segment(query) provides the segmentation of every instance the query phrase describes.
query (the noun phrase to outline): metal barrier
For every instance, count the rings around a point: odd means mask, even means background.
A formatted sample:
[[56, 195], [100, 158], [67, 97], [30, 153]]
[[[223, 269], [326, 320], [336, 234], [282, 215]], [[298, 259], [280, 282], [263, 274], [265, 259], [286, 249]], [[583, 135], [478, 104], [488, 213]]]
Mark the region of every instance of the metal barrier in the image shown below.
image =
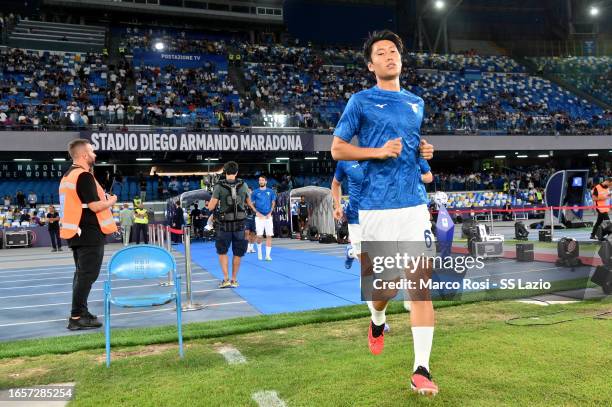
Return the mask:
[[[171, 251], [171, 246], [169, 232], [169, 230], [166, 236], [165, 226], [161, 224], [157, 224], [154, 229], [157, 234], [157, 241], [159, 246], [166, 249], [165, 241], [167, 237], [168, 242], [168, 246], [167, 248], [170, 253]], [[160, 286], [173, 286], [174, 282], [172, 278], [172, 273], [168, 273], [168, 280], [166, 281], [160, 282]]]
[[164, 239], [165, 237], [163, 230], [163, 225], [159, 224], [156, 225], [157, 235], [157, 241], [159, 246], [163, 248], [165, 245]]
[[553, 208], [551, 206], [550, 209], [550, 220], [551, 224], [550, 227], [551, 237], [551, 241], [554, 241], [554, 233], [555, 225], [553, 212]]
[[149, 243], [155, 245], [156, 245], [155, 226], [154, 224], [148, 224], [148, 231]]
[[188, 225], [183, 226], [183, 237], [185, 249], [185, 270], [186, 276], [185, 280], [186, 284], [186, 301], [181, 309], [184, 311], [190, 311], [202, 309], [206, 306], [193, 302], [192, 297], [192, 289], [191, 258], [190, 235], [190, 231], [191, 227]]
[[166, 226], [165, 228], [166, 238], [167, 248], [168, 252], [172, 253], [172, 243], [171, 234], [169, 226]]

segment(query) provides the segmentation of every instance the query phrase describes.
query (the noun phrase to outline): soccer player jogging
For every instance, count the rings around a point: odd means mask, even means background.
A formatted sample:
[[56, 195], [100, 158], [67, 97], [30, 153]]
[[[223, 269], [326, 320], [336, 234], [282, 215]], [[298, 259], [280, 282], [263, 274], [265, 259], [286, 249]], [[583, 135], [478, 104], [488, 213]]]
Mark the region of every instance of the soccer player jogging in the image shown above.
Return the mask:
[[264, 231], [266, 235], [266, 261], [272, 261], [271, 256], [273, 229], [273, 224], [272, 213], [275, 207], [276, 193], [271, 189], [267, 187], [267, 180], [265, 176], [259, 176], [259, 187], [252, 192], [251, 197], [251, 209], [256, 213], [255, 221], [257, 240], [257, 244], [258, 260], [262, 260], [262, 244]]
[[[423, 116], [424, 103], [422, 98], [400, 88], [402, 41], [396, 34], [386, 30], [372, 33], [364, 45], [364, 56], [369, 71], [374, 73], [377, 83], [375, 87], [355, 94], [351, 97], [336, 127], [332, 147], [332, 155], [335, 160], [360, 160], [364, 175], [359, 204], [359, 219], [363, 242], [400, 242], [404, 248], [406, 242], [428, 242], [431, 251], [431, 234], [427, 198], [422, 182], [419, 164], [419, 150], [422, 158], [431, 159], [434, 148], [421, 139], [419, 131]], [[434, 310], [428, 292], [420, 292], [422, 297], [412, 303], [411, 321], [415, 356], [411, 381], [411, 388], [419, 394], [436, 395], [439, 389], [432, 379], [429, 370], [429, 363], [434, 331]], [[369, 351], [378, 355], [384, 348], [384, 329], [387, 300], [373, 301], [370, 305], [372, 317], [368, 334]], [[413, 278], [429, 279], [431, 269], [427, 266], [416, 268]], [[358, 139], [358, 147], [350, 143], [355, 135]]]
[[[331, 185], [331, 191], [334, 204], [334, 209], [333, 216], [337, 221], [341, 221], [345, 214], [348, 224], [350, 245], [346, 247], [346, 256], [345, 265], [347, 269], [351, 268], [353, 260], [358, 257], [361, 251], [361, 230], [359, 226], [359, 219], [358, 212], [361, 189], [361, 185], [363, 181], [363, 170], [358, 161], [339, 161]], [[426, 160], [419, 158], [419, 165], [421, 172], [421, 179], [424, 184], [431, 183], [433, 179], [430, 166]], [[346, 208], [346, 213], [344, 213], [341, 203], [342, 188], [341, 186], [345, 179], [348, 180], [348, 189], [349, 201]]]
[[[339, 161], [331, 185], [331, 191], [334, 204], [334, 210], [333, 215], [335, 219], [339, 221], [343, 219], [345, 214], [348, 223], [350, 245], [349, 243], [346, 248], [345, 268], [350, 269], [354, 260], [359, 258], [361, 251], [361, 229], [359, 223], [359, 216], [358, 212], [361, 189], [361, 185], [363, 181], [363, 169], [357, 161]], [[433, 179], [430, 166], [426, 160], [419, 158], [419, 165], [421, 172], [421, 179], [424, 184], [431, 183]], [[342, 186], [342, 182], [346, 179], [348, 182], [348, 190], [349, 200], [345, 213], [341, 204]], [[403, 307], [408, 311], [411, 309], [407, 291]], [[425, 147], [421, 145], [421, 150]]]

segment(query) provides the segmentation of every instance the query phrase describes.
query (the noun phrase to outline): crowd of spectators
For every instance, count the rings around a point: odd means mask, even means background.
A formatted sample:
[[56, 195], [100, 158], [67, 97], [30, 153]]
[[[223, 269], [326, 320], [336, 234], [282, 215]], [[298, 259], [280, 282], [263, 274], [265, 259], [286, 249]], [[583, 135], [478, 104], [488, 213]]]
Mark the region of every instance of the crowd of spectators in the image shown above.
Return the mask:
[[[113, 124], [138, 124], [182, 126], [198, 129], [212, 127], [230, 128], [253, 126], [299, 127], [332, 130], [351, 95], [374, 85], [374, 77], [365, 69], [361, 50], [339, 47], [285, 46], [277, 44], [251, 44], [245, 41], [216, 39], [178, 32], [127, 27], [120, 36], [127, 55], [139, 50], [152, 50], [158, 40], [164, 43], [164, 51], [184, 53], [192, 52], [226, 57], [229, 53], [242, 72], [244, 81], [217, 67], [214, 62], [205, 60], [201, 68], [179, 69], [173, 66], [158, 67], [135, 63], [124, 55], [113, 65], [102, 55], [41, 52], [7, 49], [0, 52], [0, 128], [19, 129], [45, 129], [58, 126], [71, 127]], [[405, 53], [402, 86], [426, 100], [426, 110], [422, 129], [423, 133], [444, 133], [457, 134], [489, 131], [504, 134], [612, 134], [612, 112], [603, 110], [541, 78], [527, 75], [524, 67], [505, 56], [480, 56], [471, 50], [461, 54], [445, 55], [414, 53]], [[544, 59], [545, 69], [571, 69]], [[583, 66], [582, 62], [571, 65], [572, 69]]]
[[159, 51], [155, 46], [159, 41], [164, 45], [163, 52], [227, 55], [227, 46], [225, 40], [214, 40], [200, 36], [194, 38], [193, 34], [182, 31], [146, 28], [132, 27], [127, 27], [120, 35], [120, 47], [125, 49], [130, 52], [139, 51]]
[[126, 59], [115, 65], [107, 65], [102, 56], [97, 54], [59, 53], [36, 51], [28, 51], [10, 48], [0, 51], [0, 128], [41, 129], [54, 126], [86, 125], [91, 123], [95, 116], [108, 108], [114, 112], [118, 110], [123, 114], [121, 105], [127, 102], [127, 83], [132, 74], [131, 66]]
[[532, 191], [532, 190], [544, 188], [546, 182], [550, 175], [555, 172], [553, 168], [547, 168], [532, 167], [534, 168], [518, 169], [509, 173], [495, 171], [455, 172], [451, 173], [442, 171], [434, 171], [434, 182], [428, 187], [432, 190], [455, 191], [494, 190], [510, 193], [514, 191], [523, 190]]
[[609, 104], [612, 104], [612, 58], [607, 56], [598, 57], [592, 56], [587, 57], [545, 57], [531, 58], [538, 65], [538, 71], [542, 73], [551, 73], [560, 77], [569, 83]]

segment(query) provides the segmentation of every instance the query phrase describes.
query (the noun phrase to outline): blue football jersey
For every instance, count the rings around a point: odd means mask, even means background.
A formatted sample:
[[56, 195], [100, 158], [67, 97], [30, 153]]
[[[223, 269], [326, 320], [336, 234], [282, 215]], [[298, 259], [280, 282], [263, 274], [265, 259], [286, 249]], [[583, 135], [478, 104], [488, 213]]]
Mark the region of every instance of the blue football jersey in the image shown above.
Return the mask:
[[353, 137], [357, 137], [360, 147], [379, 148], [391, 139], [402, 138], [402, 152], [397, 159], [371, 160], [361, 162], [364, 175], [358, 209], [367, 210], [394, 209], [415, 206], [428, 203], [421, 179], [420, 156], [419, 148], [420, 140], [420, 128], [423, 117], [424, 105], [423, 99], [403, 89], [398, 92], [383, 90], [375, 86], [367, 90], [356, 93], [350, 99], [336, 127], [334, 135], [347, 142], [351, 141]]
[[272, 209], [272, 204], [276, 199], [276, 195], [275, 191], [267, 187], [264, 189], [258, 188], [254, 190], [251, 195], [251, 200], [257, 211], [262, 214], [266, 215], [270, 213]]
[[334, 177], [341, 184], [346, 178], [348, 183], [348, 189], [349, 201], [345, 211], [346, 218], [349, 224], [359, 224], [359, 218], [358, 212], [359, 208], [359, 203], [361, 192], [361, 187], [364, 176], [361, 165], [356, 161], [339, 161], [337, 165]]

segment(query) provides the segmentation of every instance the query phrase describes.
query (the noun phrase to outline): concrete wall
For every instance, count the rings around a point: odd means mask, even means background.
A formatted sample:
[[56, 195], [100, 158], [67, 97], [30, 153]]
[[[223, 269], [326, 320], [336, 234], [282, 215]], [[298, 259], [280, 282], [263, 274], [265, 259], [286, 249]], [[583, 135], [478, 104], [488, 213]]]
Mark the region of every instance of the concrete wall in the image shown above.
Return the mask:
[[12, 151], [19, 152], [38, 151], [61, 152], [67, 151], [67, 145], [72, 140], [80, 137], [79, 132], [50, 132], [28, 131], [2, 131], [0, 134], [0, 151]]

